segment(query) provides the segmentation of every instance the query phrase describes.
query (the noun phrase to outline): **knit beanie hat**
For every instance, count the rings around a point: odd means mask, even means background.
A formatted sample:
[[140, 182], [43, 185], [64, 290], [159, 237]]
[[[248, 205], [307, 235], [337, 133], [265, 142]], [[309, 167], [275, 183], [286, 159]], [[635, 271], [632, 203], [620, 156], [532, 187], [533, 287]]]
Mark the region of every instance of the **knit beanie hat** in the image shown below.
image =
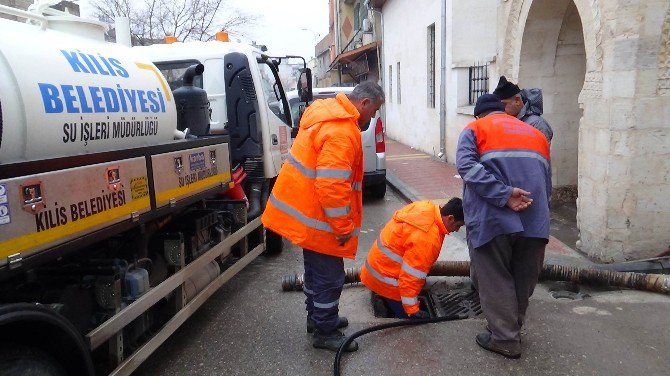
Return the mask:
[[498, 111], [505, 111], [505, 106], [496, 95], [487, 93], [480, 96], [477, 100], [474, 110], [474, 116], [478, 116], [485, 112]]
[[508, 81], [505, 76], [501, 76], [498, 84], [496, 88], [492, 93], [501, 99], [507, 99], [512, 97], [517, 94], [521, 91], [519, 86]]

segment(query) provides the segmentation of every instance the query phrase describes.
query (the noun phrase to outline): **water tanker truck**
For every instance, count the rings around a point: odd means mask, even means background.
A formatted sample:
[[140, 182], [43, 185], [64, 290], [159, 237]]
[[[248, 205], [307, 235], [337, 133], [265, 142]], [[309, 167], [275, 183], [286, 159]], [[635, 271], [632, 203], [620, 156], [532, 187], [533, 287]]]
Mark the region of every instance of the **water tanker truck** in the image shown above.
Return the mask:
[[[277, 62], [251, 46], [229, 42], [177, 43], [140, 49], [104, 42], [104, 24], [40, 7], [26, 12], [0, 5], [0, 12], [20, 18], [22, 22], [0, 18], [0, 235], [0, 374], [58, 375], [130, 374], [221, 286], [263, 252], [281, 252], [282, 238], [263, 229], [259, 216], [291, 143], [290, 113], [277, 71]], [[311, 82], [310, 72], [305, 69], [303, 82]]]

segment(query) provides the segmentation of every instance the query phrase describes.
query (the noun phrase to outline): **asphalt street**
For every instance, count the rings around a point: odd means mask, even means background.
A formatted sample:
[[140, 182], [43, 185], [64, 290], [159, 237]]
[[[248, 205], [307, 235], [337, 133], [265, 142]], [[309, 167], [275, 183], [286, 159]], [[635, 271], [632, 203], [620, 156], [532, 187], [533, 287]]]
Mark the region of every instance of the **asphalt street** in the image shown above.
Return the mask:
[[[670, 296], [645, 292], [597, 289], [583, 286], [580, 291], [591, 296], [581, 300], [555, 300], [548, 291], [550, 283], [539, 284], [531, 301], [527, 322], [522, 333], [523, 357], [516, 361], [483, 351], [475, 344], [474, 337], [484, 330], [485, 320], [481, 317], [454, 322], [388, 330], [359, 338], [360, 351], [344, 356], [343, 375], [636, 375], [667, 375], [670, 364], [667, 350], [670, 345], [670, 332], [667, 328]], [[332, 375], [333, 352], [313, 348], [305, 327], [304, 294], [296, 292], [281, 292], [281, 280], [284, 275], [303, 272], [301, 250], [289, 244], [281, 255], [270, 257], [260, 257], [223, 287], [155, 353], [136, 371], [135, 375]], [[383, 225], [404, 202], [389, 191], [385, 200], [364, 202], [364, 223], [357, 260], [345, 262], [345, 267], [358, 266], [364, 262], [367, 251]], [[346, 286], [340, 302], [340, 313], [350, 319], [348, 333], [391, 320], [374, 318], [369, 293], [362, 285]], [[466, 260], [468, 254], [461, 234], [447, 238], [440, 258], [446, 260]], [[451, 279], [443, 277], [429, 277], [427, 285], [433, 288], [444, 288]]]

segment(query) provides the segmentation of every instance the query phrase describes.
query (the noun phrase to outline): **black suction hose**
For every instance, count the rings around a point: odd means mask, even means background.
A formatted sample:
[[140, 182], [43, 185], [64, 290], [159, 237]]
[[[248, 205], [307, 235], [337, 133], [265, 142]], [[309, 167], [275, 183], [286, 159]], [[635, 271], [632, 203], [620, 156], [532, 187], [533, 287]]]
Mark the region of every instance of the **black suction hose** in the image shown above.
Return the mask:
[[361, 336], [377, 331], [396, 327], [420, 325], [426, 324], [458, 320], [467, 318], [467, 315], [452, 315], [448, 316], [427, 319], [407, 320], [403, 320], [396, 322], [376, 325], [354, 333], [348, 337], [340, 346], [336, 354], [334, 362], [334, 376], [341, 376], [340, 366], [341, 358], [345, 348], [355, 339]]

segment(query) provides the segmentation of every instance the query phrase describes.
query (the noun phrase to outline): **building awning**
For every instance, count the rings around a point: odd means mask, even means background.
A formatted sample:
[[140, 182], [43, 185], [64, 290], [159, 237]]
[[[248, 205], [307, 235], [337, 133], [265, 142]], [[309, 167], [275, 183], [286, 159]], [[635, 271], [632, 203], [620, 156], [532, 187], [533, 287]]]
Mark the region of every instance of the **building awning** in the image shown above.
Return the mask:
[[379, 42], [373, 42], [363, 46], [356, 49], [345, 52], [337, 56], [330, 66], [332, 68], [339, 64], [346, 64], [350, 63], [355, 60], [363, 54], [370, 51], [377, 49]]

